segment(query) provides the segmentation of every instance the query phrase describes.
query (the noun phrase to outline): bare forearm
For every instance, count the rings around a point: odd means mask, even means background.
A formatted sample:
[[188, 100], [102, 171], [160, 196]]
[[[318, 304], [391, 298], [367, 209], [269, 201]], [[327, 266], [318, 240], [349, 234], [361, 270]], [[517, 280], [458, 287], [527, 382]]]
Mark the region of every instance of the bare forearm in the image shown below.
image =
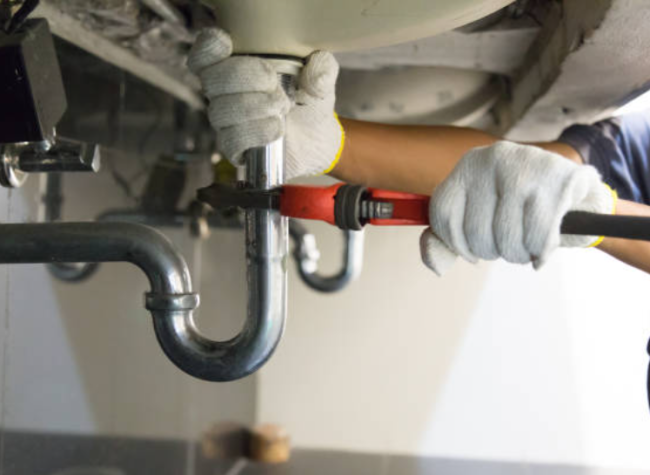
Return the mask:
[[370, 123], [341, 119], [346, 133], [346, 143], [339, 163], [331, 174], [346, 182], [406, 192], [430, 194], [435, 187], [443, 181], [463, 155], [470, 149], [495, 143], [498, 138], [477, 130], [452, 127], [396, 126]]
[[[335, 177], [347, 182], [400, 191], [428, 194], [447, 177], [464, 154], [473, 148], [493, 144], [501, 138], [474, 129], [439, 126], [394, 126], [361, 122], [342, 119], [346, 133], [346, 144], [339, 163], [332, 173]], [[599, 245], [600, 249], [628, 264], [650, 273], [650, 242], [607, 238]], [[557, 142], [531, 144], [561, 155], [578, 163], [582, 163], [580, 155], [568, 145]], [[619, 200], [616, 213], [620, 215], [650, 216], [650, 206]]]
[[[597, 247], [601, 250], [630, 265], [646, 272], [650, 273], [650, 242], [630, 240], [614, 238], [605, 238], [603, 242]], [[650, 217], [650, 206], [645, 205], [625, 200], [619, 200], [616, 213], [618, 215]]]
[[[490, 145], [502, 139], [475, 129], [448, 126], [399, 126], [379, 124], [342, 119], [342, 123], [346, 132], [346, 143], [339, 163], [330, 175], [346, 182], [406, 192], [428, 194], [449, 175], [463, 155], [473, 148]], [[560, 143], [540, 143], [535, 145], [563, 155], [575, 161], [580, 161], [578, 154], [568, 146]]]

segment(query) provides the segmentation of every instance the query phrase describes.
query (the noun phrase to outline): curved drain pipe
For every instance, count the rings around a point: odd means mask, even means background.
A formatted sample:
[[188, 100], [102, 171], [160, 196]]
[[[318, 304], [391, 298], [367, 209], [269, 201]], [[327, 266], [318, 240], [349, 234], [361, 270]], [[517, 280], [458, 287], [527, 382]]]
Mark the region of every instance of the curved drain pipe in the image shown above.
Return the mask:
[[[282, 337], [284, 331], [286, 316], [288, 242], [288, 218], [281, 216], [278, 210], [251, 210], [246, 211], [245, 222], [248, 300], [247, 316], [242, 331], [233, 339], [222, 342], [209, 341], [200, 336], [187, 318], [158, 318], [154, 309], [154, 322], [159, 342], [169, 357], [182, 369], [200, 378], [212, 381], [229, 381], [244, 377], [256, 371], [269, 359]], [[268, 145], [245, 152], [246, 181], [253, 189], [266, 190], [277, 188], [284, 183], [284, 141], [280, 139]], [[268, 59], [276, 68], [283, 86], [289, 95], [293, 94], [294, 80], [302, 65], [300, 61], [288, 59]]]
[[[165, 334], [166, 322], [174, 322], [179, 331], [181, 327], [187, 343], [194, 337], [208, 350], [210, 342], [200, 337], [193, 324], [192, 316], [199, 303], [199, 295], [193, 292], [189, 270], [183, 258], [163, 234], [146, 226], [129, 223], [40, 223], [36, 224], [0, 224], [0, 264], [50, 263], [72, 263], [129, 262], [140, 268], [148, 278], [152, 290], [146, 296], [147, 307], [154, 318], [154, 325], [164, 351], [169, 355], [175, 355], [184, 349], [174, 348]], [[172, 360], [183, 370], [201, 378], [200, 365], [196, 362]]]
[[[286, 315], [287, 264], [288, 246], [288, 219], [280, 215], [278, 211], [247, 210], [245, 221], [248, 299], [247, 317], [242, 331], [231, 340], [220, 342], [209, 341], [198, 333], [189, 318], [180, 313], [167, 319], [158, 312], [170, 312], [165, 301], [157, 302], [155, 298], [147, 298], [147, 306], [153, 312], [156, 334], [161, 345], [167, 355], [179, 368], [199, 378], [211, 381], [230, 381], [244, 377], [256, 371], [269, 359], [280, 341], [284, 331]], [[283, 184], [283, 141], [279, 140], [267, 146], [246, 152], [247, 181], [257, 189], [271, 189]]]
[[[247, 317], [242, 330], [237, 336], [228, 341], [218, 342], [207, 340], [197, 332], [190, 315], [184, 313], [183, 309], [173, 310], [175, 303], [164, 298], [159, 299], [153, 294], [147, 298], [147, 307], [152, 311], [157, 338], [165, 353], [179, 368], [196, 377], [211, 381], [231, 381], [247, 376], [259, 369], [271, 356], [283, 335], [286, 316], [288, 234], [288, 218], [283, 217], [276, 210], [246, 210], [245, 222], [248, 299]], [[283, 184], [284, 172], [283, 166], [284, 148], [283, 140], [278, 140], [266, 146], [246, 151], [246, 181], [256, 189], [272, 189]]]
[[[259, 369], [272, 355], [283, 334], [286, 316], [288, 233], [288, 220], [275, 210], [247, 210], [245, 224], [248, 294], [247, 317], [241, 332], [230, 340], [218, 342], [206, 338], [200, 334], [193, 321], [193, 310], [199, 305], [199, 296], [192, 291], [190, 274], [184, 260], [166, 237], [154, 229], [131, 223], [53, 223], [0, 225], [0, 263], [22, 263], [131, 262], [143, 270], [149, 279], [152, 290], [146, 296], [146, 307], [151, 312], [157, 338], [163, 350], [175, 365], [188, 374], [208, 381], [230, 381], [247, 376]], [[255, 189], [273, 189], [284, 183], [284, 141], [280, 139], [266, 146], [246, 151], [246, 181]], [[284, 86], [290, 94], [294, 77], [301, 66], [300, 61], [274, 60]]]
[[296, 219], [290, 221], [290, 235], [294, 243], [293, 254], [298, 272], [302, 281], [313, 290], [325, 293], [331, 293], [343, 290], [360, 275], [363, 265], [364, 239], [364, 231], [353, 231], [349, 230], [343, 231], [344, 242], [342, 262], [339, 270], [331, 275], [322, 275], [318, 269], [318, 263], [320, 256], [315, 237]]
[[[276, 253], [275, 246], [284, 244], [278, 239], [266, 239], [264, 231], [254, 235], [264, 244], [258, 251], [251, 249], [248, 256], [252, 261], [250, 266], [259, 270], [248, 275], [255, 296], [249, 304], [249, 317], [242, 332], [233, 339], [223, 342], [209, 340], [200, 334], [193, 321], [193, 312], [199, 305], [199, 295], [192, 290], [191, 278], [186, 262], [164, 235], [153, 228], [133, 223], [92, 223], [79, 223], [0, 224], [0, 263], [5, 264], [130, 262], [140, 268], [147, 276], [152, 290], [146, 294], [146, 307], [152, 314], [155, 332], [162, 349], [177, 367], [195, 377], [211, 381], [229, 381], [243, 377], [253, 372], [266, 361], [279, 341], [284, 325], [285, 300], [281, 253]], [[256, 219], [250, 223], [255, 227], [269, 221]], [[270, 236], [279, 237], [275, 232]]]

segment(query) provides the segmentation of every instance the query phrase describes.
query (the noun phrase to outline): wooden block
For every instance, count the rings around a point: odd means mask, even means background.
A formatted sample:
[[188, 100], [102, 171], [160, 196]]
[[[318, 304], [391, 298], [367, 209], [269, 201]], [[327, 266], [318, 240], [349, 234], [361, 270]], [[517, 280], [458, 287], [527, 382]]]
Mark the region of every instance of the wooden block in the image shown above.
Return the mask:
[[287, 462], [290, 457], [290, 438], [286, 430], [280, 426], [268, 424], [260, 425], [253, 428], [250, 433], [249, 448], [249, 457], [254, 461], [261, 463], [275, 464]]

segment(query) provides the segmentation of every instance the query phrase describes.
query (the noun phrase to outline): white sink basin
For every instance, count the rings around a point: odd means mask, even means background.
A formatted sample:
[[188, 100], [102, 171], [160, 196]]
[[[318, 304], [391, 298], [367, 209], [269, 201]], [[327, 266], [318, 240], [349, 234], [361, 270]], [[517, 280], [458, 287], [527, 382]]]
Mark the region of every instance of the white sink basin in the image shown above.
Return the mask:
[[429, 36], [452, 29], [487, 15], [512, 2], [512, 0], [202, 0], [206, 4], [213, 8], [219, 25], [225, 29], [233, 36], [236, 52], [241, 53], [279, 54], [303, 57], [318, 49], [337, 51], [386, 46]]

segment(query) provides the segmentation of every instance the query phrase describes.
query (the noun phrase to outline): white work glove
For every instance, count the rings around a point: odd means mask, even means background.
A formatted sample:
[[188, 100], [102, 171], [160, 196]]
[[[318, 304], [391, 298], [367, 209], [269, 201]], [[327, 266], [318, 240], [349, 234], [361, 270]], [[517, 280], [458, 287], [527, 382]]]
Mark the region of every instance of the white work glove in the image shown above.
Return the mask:
[[335, 96], [335, 85], [340, 67], [331, 53], [319, 51], [310, 55], [298, 78], [297, 89], [293, 100], [289, 99], [280, 84], [277, 73], [270, 61], [255, 56], [232, 56], [232, 44], [230, 36], [222, 30], [211, 28], [200, 33], [188, 57], [188, 66], [200, 79], [204, 93], [210, 101], [208, 113], [210, 121], [217, 134], [217, 150], [235, 165], [242, 165], [242, 153], [251, 148], [265, 145], [286, 135], [285, 175], [286, 179], [329, 172], [336, 165], [344, 144], [344, 132], [334, 112]]
[[457, 254], [473, 264], [479, 259], [492, 260], [502, 258], [513, 263], [532, 263], [537, 270], [558, 246], [585, 247], [597, 245], [599, 237], [560, 235], [561, 220], [571, 210], [610, 214], [615, 211], [616, 195], [602, 180], [594, 167], [576, 164], [565, 158], [537, 147], [502, 141], [491, 146], [474, 149], [466, 154], [443, 183], [434, 191], [430, 206], [430, 228], [421, 236], [421, 249], [423, 262], [440, 276], [453, 264]]

